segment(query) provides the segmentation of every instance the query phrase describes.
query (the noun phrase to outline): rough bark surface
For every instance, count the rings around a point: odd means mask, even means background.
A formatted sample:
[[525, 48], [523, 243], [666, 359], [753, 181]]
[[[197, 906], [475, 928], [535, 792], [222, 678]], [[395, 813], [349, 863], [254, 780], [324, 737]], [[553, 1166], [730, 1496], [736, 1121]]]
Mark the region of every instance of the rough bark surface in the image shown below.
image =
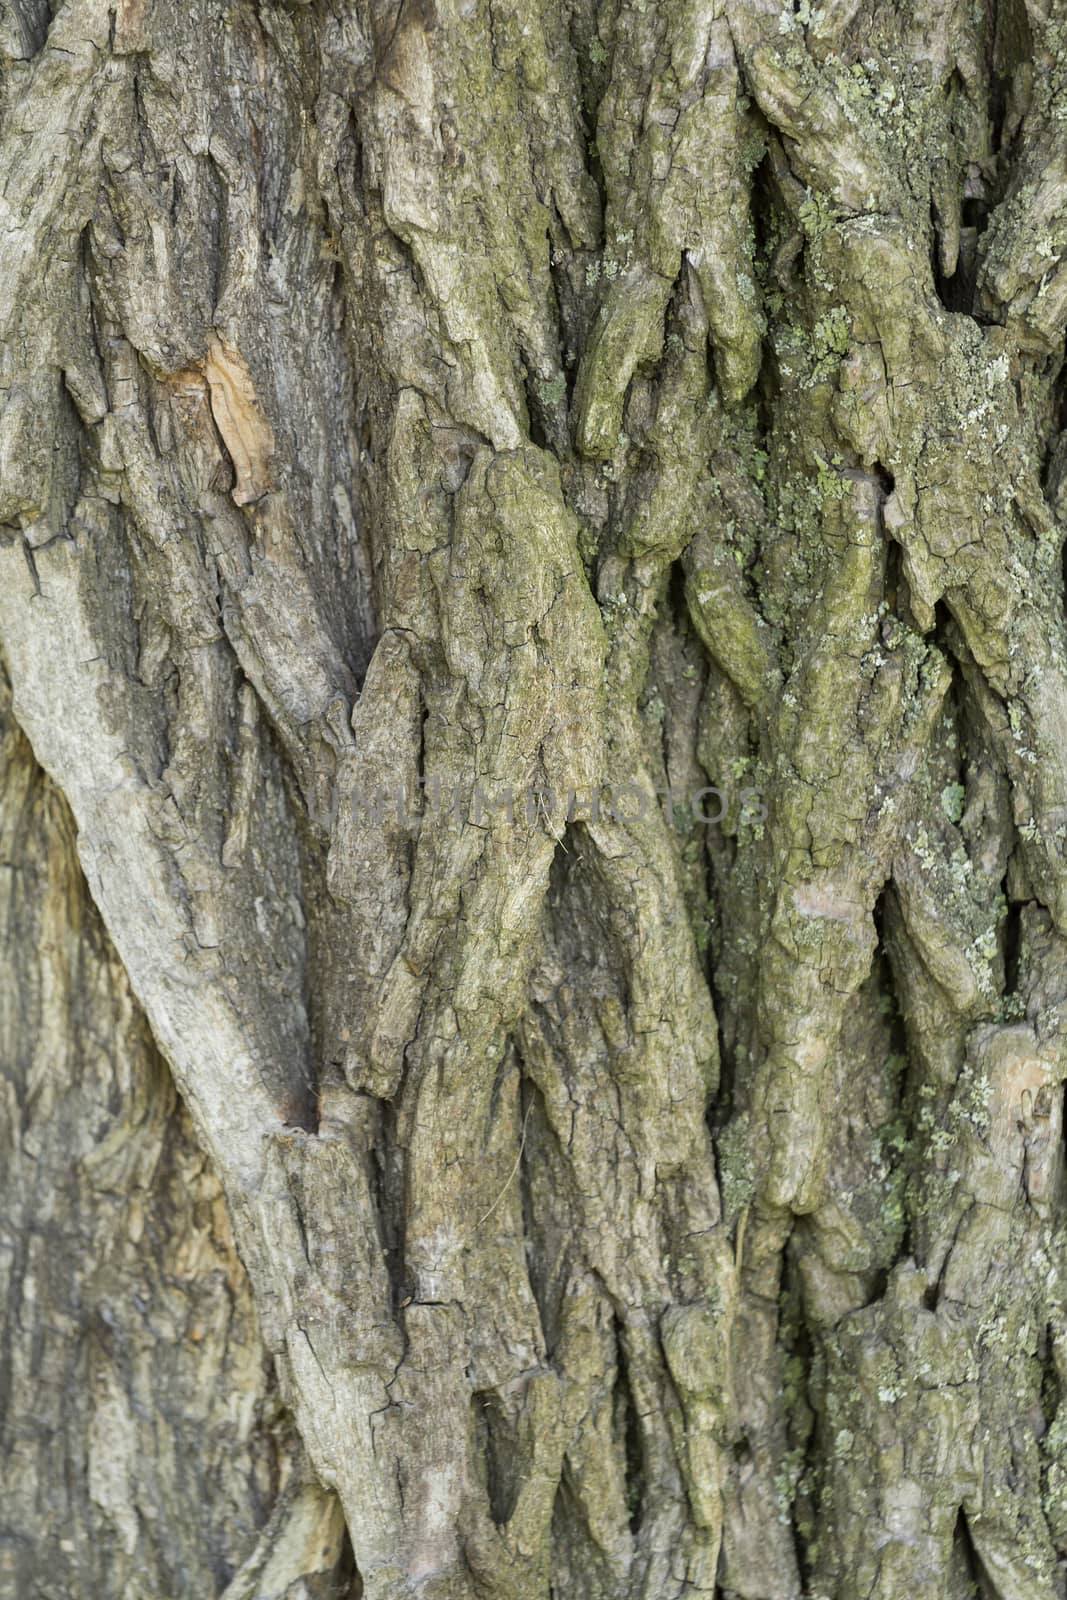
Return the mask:
[[0, 897], [4, 1312], [0, 1340], [0, 1592], [6, 1597], [442, 1600], [898, 1600], [1067, 1596], [1067, 1301], [1063, 1107], [1067, 1060], [1067, 667], [1062, 553], [1067, 515], [1067, 4], [1054, 0], [85, 0], [0, 2]]

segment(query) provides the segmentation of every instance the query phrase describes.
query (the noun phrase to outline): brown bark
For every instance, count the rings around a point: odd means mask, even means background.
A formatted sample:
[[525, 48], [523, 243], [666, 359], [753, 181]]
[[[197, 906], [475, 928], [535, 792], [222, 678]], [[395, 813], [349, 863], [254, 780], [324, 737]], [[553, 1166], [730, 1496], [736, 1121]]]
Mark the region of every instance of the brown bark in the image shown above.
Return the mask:
[[1067, 1593], [1063, 1122], [1067, 988], [1067, 661], [1064, 653], [1062, 360], [1067, 311], [1067, 13], [1062, 5], [698, 0], [344, 0], [251, 4], [17, 0], [0, 13], [0, 641], [10, 698], [3, 729], [5, 1263], [3, 1593], [41, 1595], [666, 1600], [900, 1600], [915, 1593], [1031, 1600]]

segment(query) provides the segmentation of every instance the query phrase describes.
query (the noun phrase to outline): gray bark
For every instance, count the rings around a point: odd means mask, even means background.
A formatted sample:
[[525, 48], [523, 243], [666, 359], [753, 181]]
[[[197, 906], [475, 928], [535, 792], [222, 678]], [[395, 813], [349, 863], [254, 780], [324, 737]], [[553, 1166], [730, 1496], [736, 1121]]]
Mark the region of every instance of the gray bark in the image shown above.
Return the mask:
[[[886, 1600], [1067, 1595], [1067, 1341], [1063, 1103], [1067, 1061], [1067, 659], [1064, 647], [1064, 339], [1067, 328], [1067, 7], [1058, 0], [822, 0], [241, 0], [17, 0], [0, 6], [0, 796], [4, 1189], [0, 1595], [423, 1600]], [[727, 803], [712, 822], [693, 797], [714, 786]]]

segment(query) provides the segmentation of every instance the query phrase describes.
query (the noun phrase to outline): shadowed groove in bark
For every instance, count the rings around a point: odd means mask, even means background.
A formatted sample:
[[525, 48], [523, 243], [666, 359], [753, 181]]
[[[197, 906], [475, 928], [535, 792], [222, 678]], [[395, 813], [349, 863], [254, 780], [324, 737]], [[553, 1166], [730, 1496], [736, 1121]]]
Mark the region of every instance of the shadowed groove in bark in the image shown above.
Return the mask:
[[996, 1592], [987, 1582], [985, 1573], [973, 1543], [965, 1512], [961, 1508], [955, 1526], [953, 1543], [958, 1580], [962, 1580], [964, 1594], [973, 1596], [975, 1600], [995, 1600]]
[[633, 1394], [630, 1387], [625, 1352], [625, 1337], [623, 1327], [616, 1316], [614, 1328], [617, 1352], [616, 1382], [613, 1399], [614, 1427], [617, 1443], [625, 1461], [625, 1496], [630, 1533], [636, 1537], [640, 1534], [643, 1502], [645, 1492], [641, 1434]]

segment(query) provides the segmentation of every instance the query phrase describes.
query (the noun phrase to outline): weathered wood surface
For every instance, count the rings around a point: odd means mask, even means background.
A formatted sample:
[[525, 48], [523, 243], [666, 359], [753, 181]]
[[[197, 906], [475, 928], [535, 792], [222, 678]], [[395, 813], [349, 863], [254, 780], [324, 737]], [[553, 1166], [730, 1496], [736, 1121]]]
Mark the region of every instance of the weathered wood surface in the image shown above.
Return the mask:
[[[3, 1273], [0, 1593], [13, 1596], [580, 1600], [904, 1600], [914, 1595], [1040, 1600], [1067, 1593], [1063, 1093], [1067, 1064], [1067, 662], [1064, 651], [1064, 338], [1067, 327], [1067, 8], [1058, 0], [766, 3], [761, 0], [246, 0], [9, 0], [0, 7], [0, 637], [5, 677], [2, 812]], [[714, 785], [728, 800], [720, 822], [702, 822], [691, 797]]]

